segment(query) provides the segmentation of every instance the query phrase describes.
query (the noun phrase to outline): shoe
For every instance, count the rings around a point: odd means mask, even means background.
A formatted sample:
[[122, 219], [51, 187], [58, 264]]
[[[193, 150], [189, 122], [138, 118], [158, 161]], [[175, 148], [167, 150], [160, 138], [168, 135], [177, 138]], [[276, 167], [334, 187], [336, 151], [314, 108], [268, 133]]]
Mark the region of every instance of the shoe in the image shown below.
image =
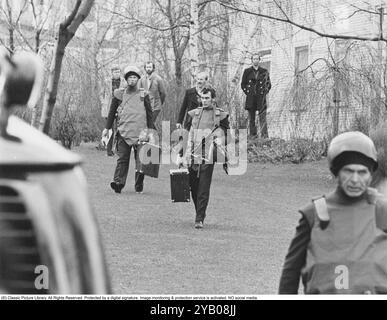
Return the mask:
[[142, 191], [136, 191], [137, 194], [142, 194], [144, 192]]
[[195, 222], [195, 229], [202, 229], [203, 227], [203, 222], [201, 221], [197, 222]]
[[124, 186], [115, 182], [111, 182], [110, 185], [113, 190], [117, 193], [121, 193], [121, 191], [123, 187]]
[[142, 194], [143, 192], [143, 187], [138, 187], [136, 188], [135, 186], [135, 192], [139, 194]]

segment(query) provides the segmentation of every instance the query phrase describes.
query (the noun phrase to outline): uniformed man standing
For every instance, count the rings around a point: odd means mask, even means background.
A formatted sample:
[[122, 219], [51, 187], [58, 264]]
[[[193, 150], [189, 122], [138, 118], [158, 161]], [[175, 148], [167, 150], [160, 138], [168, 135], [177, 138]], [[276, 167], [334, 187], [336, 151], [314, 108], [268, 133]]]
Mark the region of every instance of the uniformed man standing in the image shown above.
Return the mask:
[[272, 87], [268, 70], [260, 66], [261, 57], [258, 53], [251, 56], [252, 66], [244, 70], [241, 83], [241, 87], [246, 96], [245, 108], [249, 114], [249, 128], [251, 136], [257, 136], [257, 129], [255, 123], [256, 117], [256, 113], [258, 110], [261, 138], [268, 138], [267, 113], [267, 103], [266, 96]]
[[[117, 193], [121, 193], [121, 191], [125, 185], [128, 173], [131, 150], [133, 149], [136, 162], [138, 162], [138, 143], [142, 141], [146, 141], [148, 136], [148, 129], [155, 129], [152, 119], [152, 110], [149, 97], [144, 90], [140, 90], [137, 84], [140, 77], [140, 72], [138, 68], [134, 66], [128, 66], [124, 71], [124, 77], [127, 82], [127, 87], [115, 90], [111, 104], [105, 129], [103, 131], [102, 136], [107, 136], [109, 130], [112, 126], [116, 112], [117, 114], [117, 149], [118, 157], [117, 164], [114, 175], [114, 180], [110, 185], [113, 190]], [[143, 188], [144, 174], [136, 170], [135, 175], [135, 191], [142, 194]]]
[[347, 132], [337, 136], [331, 141], [328, 151], [328, 160], [330, 169], [337, 181], [337, 188], [328, 195], [315, 199], [308, 205], [299, 211], [302, 216], [296, 230], [296, 234], [291, 243], [284, 264], [279, 287], [279, 294], [297, 294], [301, 276], [305, 293], [310, 294], [334, 294], [387, 293], [387, 199], [375, 189], [369, 188], [373, 173], [378, 166], [376, 149], [371, 139], [360, 132]]
[[191, 193], [196, 212], [195, 223], [195, 228], [199, 229], [203, 228], [203, 225], [209, 200], [212, 177], [215, 162], [220, 162], [216, 155], [223, 153], [218, 150], [224, 150], [226, 139], [227, 129], [229, 128], [228, 113], [216, 107], [215, 98], [215, 90], [211, 88], [204, 88], [201, 92], [201, 106], [188, 112], [188, 114], [192, 120], [192, 125], [188, 137], [188, 143], [184, 161], [188, 163]]

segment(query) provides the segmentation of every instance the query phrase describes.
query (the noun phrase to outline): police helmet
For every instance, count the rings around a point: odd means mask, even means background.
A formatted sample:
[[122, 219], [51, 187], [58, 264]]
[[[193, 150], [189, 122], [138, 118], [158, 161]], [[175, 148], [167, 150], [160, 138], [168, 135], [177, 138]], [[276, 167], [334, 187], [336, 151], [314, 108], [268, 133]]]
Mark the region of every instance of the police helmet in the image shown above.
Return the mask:
[[140, 73], [141, 73], [139, 69], [135, 66], [129, 65], [124, 70], [124, 77], [126, 81], [127, 79], [130, 75], [134, 75], [138, 77], [139, 78], [141, 78]]
[[333, 138], [329, 146], [327, 155], [329, 167], [333, 174], [336, 175], [343, 166], [348, 164], [357, 163], [365, 165], [372, 171], [376, 170], [378, 165], [377, 158], [377, 152], [374, 143], [369, 137], [362, 133], [357, 131], [353, 131], [340, 134]]

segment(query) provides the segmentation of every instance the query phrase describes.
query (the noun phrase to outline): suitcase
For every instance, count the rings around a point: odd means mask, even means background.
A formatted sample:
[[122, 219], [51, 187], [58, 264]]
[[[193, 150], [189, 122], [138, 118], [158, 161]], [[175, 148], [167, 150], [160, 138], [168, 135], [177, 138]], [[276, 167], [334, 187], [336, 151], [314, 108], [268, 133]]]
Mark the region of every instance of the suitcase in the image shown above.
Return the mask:
[[147, 144], [140, 144], [138, 151], [139, 155], [141, 151], [141, 149], [145, 146], [149, 147], [148, 154], [149, 156], [151, 152], [157, 154], [157, 152], [159, 153], [158, 162], [159, 163], [154, 163], [150, 162], [151, 163], [144, 164], [138, 159], [136, 159], [136, 170], [142, 173], [147, 176], [153, 177], [154, 178], [158, 178], [159, 174], [160, 163], [159, 165], [160, 159], [161, 150], [162, 149], [157, 146], [155, 146]]
[[176, 169], [174, 170], [170, 170], [171, 193], [171, 198], [172, 202], [190, 202], [190, 195], [189, 174], [188, 169]]

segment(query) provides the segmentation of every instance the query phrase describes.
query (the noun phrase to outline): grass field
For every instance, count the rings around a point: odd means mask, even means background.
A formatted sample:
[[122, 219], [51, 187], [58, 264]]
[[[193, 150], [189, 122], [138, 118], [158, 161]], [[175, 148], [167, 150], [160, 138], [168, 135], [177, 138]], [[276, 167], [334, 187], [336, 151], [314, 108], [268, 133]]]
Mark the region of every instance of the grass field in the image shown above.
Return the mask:
[[169, 166], [162, 166], [159, 179], [145, 177], [144, 194], [134, 193], [134, 168], [131, 162], [127, 185], [120, 194], [115, 194], [110, 188], [117, 157], [106, 157], [106, 152], [96, 150], [94, 145], [86, 144], [75, 149], [84, 159], [84, 168], [89, 184], [90, 197], [100, 225], [115, 294], [276, 294], [283, 261], [300, 214], [296, 211], [314, 196], [322, 194], [333, 187], [325, 161], [295, 165], [248, 164], [247, 174], [240, 176], [227, 176], [219, 165], [215, 168], [204, 230], [194, 230], [194, 208], [192, 203], [171, 203], [170, 195]]

